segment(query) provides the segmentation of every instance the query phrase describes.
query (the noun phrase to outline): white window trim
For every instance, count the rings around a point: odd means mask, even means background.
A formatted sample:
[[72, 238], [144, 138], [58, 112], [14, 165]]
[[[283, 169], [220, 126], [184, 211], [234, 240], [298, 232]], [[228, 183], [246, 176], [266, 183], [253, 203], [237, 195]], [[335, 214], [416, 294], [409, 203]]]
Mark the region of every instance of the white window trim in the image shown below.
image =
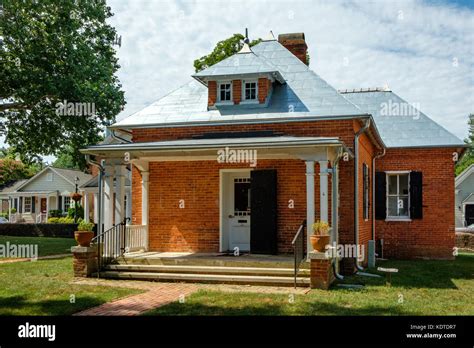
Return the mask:
[[[409, 175], [411, 171], [385, 171], [386, 177], [386, 217], [385, 221], [389, 221], [408, 222], [412, 221], [410, 215], [410, 204], [411, 206], [410, 198], [410, 175]], [[408, 174], [408, 205], [407, 209], [408, 215], [406, 216], [389, 216], [389, 182], [388, 177], [398, 175], [396, 176], [403, 175]], [[397, 179], [397, 196], [399, 196], [399, 179]]]
[[[248, 104], [255, 104], [259, 103], [258, 98], [258, 79], [249, 79], [247, 80], [242, 80], [242, 99], [241, 103]], [[255, 93], [256, 98], [254, 99], [246, 99], [245, 96], [245, 84], [247, 83], [255, 83], [256, 85], [256, 95]]]
[[[233, 85], [232, 81], [219, 81], [217, 85], [217, 100], [216, 104], [219, 105], [232, 104], [234, 103], [233, 98]], [[230, 84], [230, 100], [221, 100], [221, 88], [220, 90], [221, 85], [227, 85], [225, 84]]]

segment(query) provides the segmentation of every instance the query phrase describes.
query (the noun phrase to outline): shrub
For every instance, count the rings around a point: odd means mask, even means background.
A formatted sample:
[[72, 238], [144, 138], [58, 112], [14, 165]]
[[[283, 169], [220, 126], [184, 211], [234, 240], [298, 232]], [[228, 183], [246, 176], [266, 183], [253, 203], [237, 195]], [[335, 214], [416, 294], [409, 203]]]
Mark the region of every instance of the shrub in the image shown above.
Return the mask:
[[10, 211], [11, 214], [15, 214], [17, 211], [17, 209], [15, 208], [11, 208]]
[[94, 225], [94, 223], [90, 222], [81, 221], [78, 226], [78, 231], [93, 231]]
[[49, 216], [53, 218], [58, 218], [62, 216], [62, 211], [60, 210], [50, 210], [49, 212]]
[[72, 224], [74, 223], [74, 219], [73, 218], [65, 217], [53, 217], [48, 219], [48, 223], [59, 224]]
[[[68, 211], [67, 216], [70, 218], [74, 218], [75, 214], [75, 209], [73, 205], [72, 207], [68, 208]], [[83, 217], [84, 215], [84, 210], [82, 206], [80, 205], [78, 205], [77, 208], [77, 217]]]

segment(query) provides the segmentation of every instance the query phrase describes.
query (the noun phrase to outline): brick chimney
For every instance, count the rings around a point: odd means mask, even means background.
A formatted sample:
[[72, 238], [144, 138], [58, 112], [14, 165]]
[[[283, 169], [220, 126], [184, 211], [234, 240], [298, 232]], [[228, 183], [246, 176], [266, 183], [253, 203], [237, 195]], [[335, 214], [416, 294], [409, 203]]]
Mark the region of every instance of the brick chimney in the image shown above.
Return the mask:
[[289, 33], [287, 34], [281, 34], [277, 37], [280, 44], [281, 44], [304, 63], [308, 65], [306, 57], [307, 51], [307, 45], [305, 41], [305, 37], [304, 33]]

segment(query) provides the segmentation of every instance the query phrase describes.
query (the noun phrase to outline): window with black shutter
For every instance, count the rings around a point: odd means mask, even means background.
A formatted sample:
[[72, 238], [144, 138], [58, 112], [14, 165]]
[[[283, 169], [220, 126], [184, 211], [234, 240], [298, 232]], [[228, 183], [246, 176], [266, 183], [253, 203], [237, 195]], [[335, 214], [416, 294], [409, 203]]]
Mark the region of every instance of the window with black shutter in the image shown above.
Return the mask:
[[422, 179], [422, 172], [411, 171], [410, 174], [410, 219], [423, 219], [423, 210], [422, 187], [423, 186]]
[[385, 220], [386, 216], [386, 172], [376, 172], [375, 175], [375, 219], [381, 220], [379, 219]]

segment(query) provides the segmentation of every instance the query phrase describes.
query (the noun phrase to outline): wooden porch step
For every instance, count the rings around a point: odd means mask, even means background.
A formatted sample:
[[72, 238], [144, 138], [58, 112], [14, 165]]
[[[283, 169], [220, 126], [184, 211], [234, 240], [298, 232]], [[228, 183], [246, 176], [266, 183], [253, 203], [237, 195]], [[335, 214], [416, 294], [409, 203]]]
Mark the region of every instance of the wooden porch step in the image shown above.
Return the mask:
[[[110, 271], [109, 271], [101, 272], [99, 273], [102, 278], [143, 280], [158, 281], [185, 282], [217, 283], [232, 284], [261, 285], [286, 286], [294, 286], [294, 277], [274, 276], [262, 276], [240, 275], [214, 274], [199, 274], [177, 273], [145, 272]], [[305, 287], [309, 286], [310, 282], [309, 278], [305, 277], [299, 277], [297, 280], [297, 286], [301, 287]]]
[[[274, 276], [293, 277], [293, 268], [258, 267], [237, 267], [215, 266], [187, 265], [157, 265], [119, 264], [117, 265], [108, 265], [106, 268], [107, 271], [120, 271], [143, 272], [173, 273], [186, 274], [212, 274], [235, 275], [266, 276]], [[300, 269], [298, 276], [301, 277], [309, 277], [309, 269]]]

